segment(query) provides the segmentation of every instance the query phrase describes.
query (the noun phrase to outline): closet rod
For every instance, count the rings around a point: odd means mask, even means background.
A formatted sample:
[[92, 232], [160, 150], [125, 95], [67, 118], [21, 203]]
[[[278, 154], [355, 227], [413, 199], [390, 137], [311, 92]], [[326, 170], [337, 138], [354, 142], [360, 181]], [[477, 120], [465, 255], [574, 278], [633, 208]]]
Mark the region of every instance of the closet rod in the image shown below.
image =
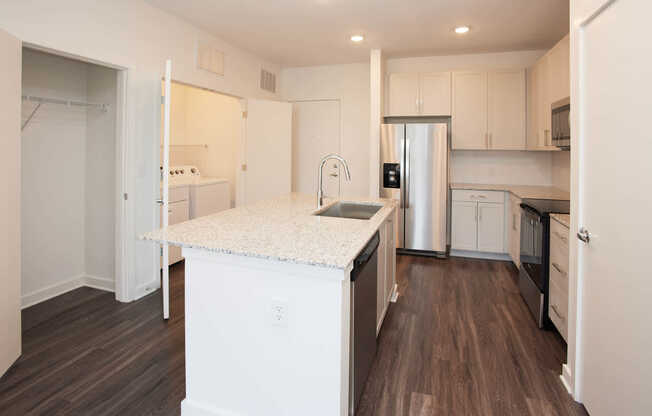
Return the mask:
[[50, 104], [61, 104], [69, 106], [86, 107], [95, 108], [99, 109], [104, 112], [108, 111], [109, 104], [99, 103], [89, 103], [80, 101], [72, 100], [66, 100], [54, 98], [28, 95], [23, 95], [22, 99], [26, 101], [37, 102], [38, 104], [23, 124], [20, 131], [24, 130], [29, 123], [33, 118], [41, 106], [41, 105], [45, 103]]
[[71, 106], [88, 107], [97, 108], [107, 112], [109, 104], [99, 103], [92, 103], [80, 101], [72, 100], [67, 100], [55, 98], [27, 95], [23, 95], [22, 98], [23, 100], [41, 103], [60, 104]]

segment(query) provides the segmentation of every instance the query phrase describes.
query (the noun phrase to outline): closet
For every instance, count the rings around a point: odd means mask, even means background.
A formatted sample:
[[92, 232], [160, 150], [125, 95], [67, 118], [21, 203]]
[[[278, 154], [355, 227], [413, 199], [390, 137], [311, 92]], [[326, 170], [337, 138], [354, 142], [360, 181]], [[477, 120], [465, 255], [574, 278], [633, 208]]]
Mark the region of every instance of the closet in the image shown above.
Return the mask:
[[115, 234], [117, 205], [116, 176], [116, 125], [118, 86], [118, 71], [112, 69], [30, 49], [24, 47], [22, 57], [21, 214], [22, 307], [26, 307], [82, 286], [88, 286], [114, 292], [115, 282]]

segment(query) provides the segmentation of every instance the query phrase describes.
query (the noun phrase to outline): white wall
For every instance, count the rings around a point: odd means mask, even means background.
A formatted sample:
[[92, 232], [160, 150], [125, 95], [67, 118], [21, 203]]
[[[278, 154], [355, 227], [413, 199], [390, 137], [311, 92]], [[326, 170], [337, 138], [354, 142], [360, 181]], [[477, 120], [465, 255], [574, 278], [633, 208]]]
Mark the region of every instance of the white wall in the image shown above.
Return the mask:
[[[229, 179], [231, 194], [231, 206], [235, 206], [235, 183], [238, 145], [241, 141], [242, 127], [242, 113], [240, 100], [236, 98], [201, 89], [173, 83], [171, 94], [171, 134], [170, 165], [197, 165], [203, 177], [217, 177]], [[207, 144], [209, 148], [199, 147], [177, 147], [173, 145], [188, 145], [191, 144]]]
[[[259, 75], [261, 66], [273, 72], [278, 72], [279, 66], [239, 49], [175, 16], [156, 8], [141, 0], [88, 1], [84, 0], [61, 0], [54, 3], [47, 0], [22, 1], [22, 0], [3, 1], [0, 26], [23, 41], [107, 63], [163, 75], [165, 59], [173, 59], [173, 78], [191, 84], [245, 97], [275, 98], [275, 94], [259, 89]], [[224, 76], [219, 76], [196, 68], [196, 50], [199, 39], [225, 53]]]
[[94, 110], [87, 111], [85, 190], [85, 273], [87, 277], [93, 279], [93, 283], [109, 289], [114, 289], [115, 273], [115, 212], [116, 188], [115, 184], [116, 160], [115, 156], [116, 146], [116, 113], [117, 91], [117, 71], [93, 65], [88, 65], [87, 74], [87, 98], [89, 102], [110, 104], [106, 112]]
[[451, 153], [451, 183], [464, 183], [526, 185], [537, 185], [548, 186], [552, 185], [551, 162], [551, 152], [501, 151], [472, 151], [458, 150]]
[[[45, 289], [78, 278], [84, 274], [85, 174], [85, 163], [87, 120], [85, 108], [48, 104], [44, 104], [22, 134], [22, 293], [24, 299], [36, 296]], [[39, 95], [87, 101], [87, 68], [86, 64], [27, 50], [23, 50], [23, 94]], [[24, 101], [22, 109], [22, 119], [26, 119], [36, 104]]]
[[568, 151], [564, 151], [560, 152], [555, 152], [551, 155], [552, 185], [565, 191], [570, 192], [570, 161], [571, 153]]
[[280, 77], [280, 93], [283, 100], [293, 101], [335, 99], [341, 102], [341, 154], [348, 162], [351, 172], [351, 182], [342, 181], [342, 195], [350, 197], [359, 196], [366, 197], [369, 193], [369, 151], [370, 83], [370, 68], [368, 63], [358, 64], [289, 68], [282, 69]]

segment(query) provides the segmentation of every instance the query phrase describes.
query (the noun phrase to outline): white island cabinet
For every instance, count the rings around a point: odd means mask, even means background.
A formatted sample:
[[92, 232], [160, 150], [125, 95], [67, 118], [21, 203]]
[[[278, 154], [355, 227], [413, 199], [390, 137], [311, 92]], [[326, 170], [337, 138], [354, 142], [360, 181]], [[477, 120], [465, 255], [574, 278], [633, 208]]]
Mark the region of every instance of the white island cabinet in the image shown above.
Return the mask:
[[383, 236], [383, 278], [382, 306], [392, 296], [385, 293], [395, 275], [393, 252], [393, 231], [396, 202], [389, 200], [365, 201], [379, 206], [379, 210], [368, 220], [315, 216], [315, 197], [292, 194], [200, 218], [146, 234], [144, 239], [182, 246], [185, 262], [185, 342], [186, 396], [181, 405], [182, 416], [237, 415], [300, 415], [347, 416], [349, 403], [349, 353], [351, 321], [351, 288], [350, 275], [354, 259], [380, 228]]

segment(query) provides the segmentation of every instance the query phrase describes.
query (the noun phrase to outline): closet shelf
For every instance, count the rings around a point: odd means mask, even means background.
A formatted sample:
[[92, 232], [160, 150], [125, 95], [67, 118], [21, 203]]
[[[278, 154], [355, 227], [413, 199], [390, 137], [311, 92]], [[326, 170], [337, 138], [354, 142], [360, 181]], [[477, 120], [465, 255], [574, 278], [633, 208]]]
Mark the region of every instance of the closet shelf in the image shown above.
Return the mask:
[[67, 100], [55, 98], [27, 95], [23, 95], [22, 100], [38, 103], [21, 127], [21, 131], [25, 129], [25, 128], [33, 118], [43, 103], [44, 104], [60, 104], [68, 106], [95, 108], [105, 112], [109, 109], [109, 104], [99, 103], [92, 103], [74, 100]]

